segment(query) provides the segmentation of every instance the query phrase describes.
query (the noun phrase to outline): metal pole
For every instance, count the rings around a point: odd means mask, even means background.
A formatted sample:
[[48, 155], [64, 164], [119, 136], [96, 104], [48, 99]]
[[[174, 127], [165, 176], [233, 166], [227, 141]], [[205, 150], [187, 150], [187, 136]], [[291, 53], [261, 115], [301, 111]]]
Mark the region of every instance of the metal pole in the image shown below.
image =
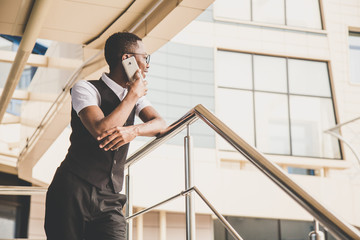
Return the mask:
[[[126, 185], [127, 206], [126, 209], [126, 218], [128, 218], [131, 214], [132, 216], [132, 209], [133, 207], [131, 199], [131, 195], [130, 172], [130, 167], [128, 167], [128, 172], [125, 179]], [[126, 239], [128, 240], [132, 240], [133, 236], [133, 224], [132, 219], [129, 219], [127, 222], [127, 230]]]
[[[192, 181], [193, 176], [192, 169], [192, 143], [190, 133], [190, 127], [191, 126], [187, 125], [187, 136], [185, 136], [184, 141], [184, 145], [185, 173], [185, 190], [187, 190], [191, 188], [193, 184]], [[190, 193], [189, 194], [185, 196], [186, 219], [186, 239], [189, 240], [195, 240], [195, 222], [194, 199], [194, 194]]]
[[314, 222], [315, 227], [314, 231], [310, 232], [309, 235], [309, 240], [325, 240], [325, 236], [323, 232], [321, 231], [320, 231], [319, 227], [319, 223], [316, 219]]
[[223, 225], [231, 234], [235, 239], [239, 240], [243, 240], [243, 239], [235, 230], [227, 220], [217, 211], [214, 207], [206, 198], [198, 189], [195, 185], [192, 189], [194, 189], [194, 190], [203, 201], [212, 211], [220, 221]]

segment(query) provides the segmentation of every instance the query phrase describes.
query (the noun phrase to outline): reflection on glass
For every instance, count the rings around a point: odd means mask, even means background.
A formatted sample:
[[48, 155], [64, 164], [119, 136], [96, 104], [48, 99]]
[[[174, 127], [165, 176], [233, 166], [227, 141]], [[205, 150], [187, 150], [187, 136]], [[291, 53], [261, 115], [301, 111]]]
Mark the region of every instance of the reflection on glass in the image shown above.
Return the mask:
[[0, 205], [0, 238], [4, 239], [6, 238], [10, 239], [15, 237], [16, 225], [16, 207], [14, 206], [4, 205]]
[[[255, 218], [235, 217], [231, 216], [226, 218], [234, 228], [240, 234], [243, 239], [260, 240], [265, 240], [269, 239], [274, 240], [280, 239], [278, 228], [278, 219], [267, 219]], [[226, 231], [226, 239], [232, 240], [234, 239], [228, 231]]]
[[225, 51], [217, 51], [216, 68], [216, 77], [219, 86], [237, 88], [248, 89], [252, 89], [252, 70], [251, 55], [249, 54], [237, 53]]
[[324, 133], [323, 131], [335, 125], [333, 108], [331, 99], [296, 96], [290, 96], [290, 110], [291, 132], [291, 138], [293, 155], [327, 158], [340, 158], [339, 144], [337, 140], [329, 135]]
[[283, 154], [290, 154], [289, 128], [288, 115], [288, 111], [287, 96], [282, 94], [262, 93], [255, 93], [255, 105], [256, 127], [256, 142], [257, 148], [261, 151], [266, 153]]
[[279, 24], [285, 24], [284, 7], [284, 0], [253, 0], [252, 3], [253, 17], [253, 21], [260, 22]]
[[[258, 240], [309, 240], [308, 236], [310, 232], [314, 230], [314, 223], [309, 221], [286, 220], [280, 219], [273, 219], [255, 218], [247, 217], [227, 216], [225, 217], [228, 221], [241, 236], [243, 239]], [[219, 220], [215, 219], [214, 222], [214, 240], [232, 240], [234, 239], [231, 235], [220, 222]], [[320, 231], [324, 232], [326, 236], [326, 240], [335, 240], [335, 238], [320, 225]]]
[[287, 82], [286, 63], [286, 59], [284, 58], [266, 56], [256, 55], [254, 57], [254, 82], [255, 90], [258, 90], [287, 93]]
[[288, 25], [289, 26], [310, 28], [317, 29], [322, 29], [322, 25], [320, 9], [319, 0], [241, 0], [217, 0], [214, 4], [214, 16], [217, 17], [236, 20], [260, 22], [274, 24]]
[[251, 0], [241, 0], [243, 1], [235, 0], [216, 0], [214, 4], [214, 13], [215, 17], [219, 17], [224, 18], [239, 20], [251, 20], [251, 6]]
[[286, 0], [286, 17], [287, 25], [291, 26], [308, 27], [306, 28], [322, 29], [322, 25], [321, 21], [319, 4], [319, 0]]
[[[217, 55], [216, 76], [220, 92], [217, 96], [217, 111], [223, 119], [227, 121], [231, 128], [237, 128], [237, 133], [251, 144], [256, 144], [260, 151], [267, 153], [325, 158], [340, 158], [339, 142], [329, 135], [323, 133], [323, 131], [335, 125], [335, 116], [332, 101], [327, 63], [325, 62], [246, 54], [233, 52], [218, 51]], [[241, 77], [239, 81], [228, 73], [235, 68]], [[220, 145], [220, 149], [232, 149], [230, 146], [226, 147], [223, 141]], [[253, 132], [257, 132], [255, 141]]]
[[311, 61], [305, 60], [289, 59], [288, 62], [289, 88], [290, 93], [297, 94], [309, 95], [318, 96], [331, 97], [330, 86], [328, 72], [327, 63], [323, 62]]
[[287, 171], [289, 174], [306, 175], [310, 175], [314, 176], [315, 174], [315, 170], [313, 169], [302, 168], [292, 167], [287, 167]]
[[300, 221], [288, 220], [280, 220], [280, 225], [281, 225], [280, 229], [281, 233], [281, 239], [292, 239], [305, 240], [309, 239], [308, 236], [310, 232], [314, 230], [314, 224], [311, 222]]
[[12, 65], [11, 63], [0, 63], [0, 73], [1, 71], [0, 78], [0, 88], [3, 88], [4, 87], [8, 76]]
[[[216, 113], [219, 118], [242, 138], [250, 144], [254, 145], [254, 130], [253, 107], [253, 101], [252, 92], [248, 91], [236, 90], [224, 89], [218, 88], [218, 100], [217, 102]], [[225, 150], [233, 150], [233, 147], [231, 146], [221, 138], [219, 138], [219, 148]]]
[[349, 43], [350, 67], [350, 81], [353, 83], [360, 83], [360, 67], [359, 69], [360, 63], [360, 34], [358, 33], [350, 33], [349, 38]]

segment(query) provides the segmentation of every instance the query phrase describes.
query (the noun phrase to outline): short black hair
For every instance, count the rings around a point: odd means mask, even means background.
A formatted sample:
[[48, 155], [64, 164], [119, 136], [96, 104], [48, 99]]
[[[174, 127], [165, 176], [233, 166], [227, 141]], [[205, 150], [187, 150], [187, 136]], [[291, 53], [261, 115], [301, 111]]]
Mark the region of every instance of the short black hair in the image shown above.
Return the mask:
[[110, 70], [116, 67], [116, 66], [121, 59], [122, 55], [127, 53], [133, 51], [133, 48], [137, 46], [137, 41], [142, 41], [142, 39], [136, 35], [132, 33], [126, 32], [117, 32], [110, 36], [107, 40], [105, 44], [105, 59], [106, 61], [109, 66]]

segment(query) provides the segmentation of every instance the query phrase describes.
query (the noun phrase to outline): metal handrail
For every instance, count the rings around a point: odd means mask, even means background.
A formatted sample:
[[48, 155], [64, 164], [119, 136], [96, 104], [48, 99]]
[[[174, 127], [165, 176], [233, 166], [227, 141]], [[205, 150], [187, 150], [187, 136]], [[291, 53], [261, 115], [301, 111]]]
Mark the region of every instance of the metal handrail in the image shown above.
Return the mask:
[[347, 223], [343, 220], [327, 209], [297, 184], [279, 167], [270, 161], [262, 154], [257, 150], [246, 142], [208, 110], [201, 105], [197, 105], [180, 119], [162, 132], [153, 140], [146, 144], [128, 158], [125, 165], [127, 168], [143, 157], [148, 154], [163, 143], [181, 131], [188, 125], [194, 122], [198, 119], [202, 120], [216, 132], [221, 136], [238, 151], [242, 154], [261, 171], [275, 183], [285, 192], [297, 202], [313, 216], [318, 221], [335, 236], [343, 240], [352, 240], [356, 239], [360, 240], [360, 232], [353, 226]]
[[228, 222], [214, 207], [208, 200], [200, 191], [196, 186], [194, 186], [177, 194], [165, 200], [147, 208], [140, 211], [130, 216], [126, 217], [127, 222], [128, 221], [139, 216], [148, 212], [155, 208], [160, 206], [173, 200], [179, 198], [179, 197], [188, 195], [192, 192], [194, 191], [203, 201], [211, 210], [214, 213], [224, 226], [231, 234], [234, 238], [238, 239], [243, 240], [243, 239]]
[[[359, 165], [360, 165], [360, 154], [351, 143], [347, 139], [343, 137], [340, 130], [341, 130], [341, 127], [354, 122], [360, 120], [360, 117], [358, 117], [343, 123], [335, 125], [335, 126], [326, 130], [324, 130], [324, 133], [330, 134], [332, 136], [338, 139], [347, 145], [349, 148], [353, 153]], [[339, 133], [338, 133], [334, 131], [339, 130]]]

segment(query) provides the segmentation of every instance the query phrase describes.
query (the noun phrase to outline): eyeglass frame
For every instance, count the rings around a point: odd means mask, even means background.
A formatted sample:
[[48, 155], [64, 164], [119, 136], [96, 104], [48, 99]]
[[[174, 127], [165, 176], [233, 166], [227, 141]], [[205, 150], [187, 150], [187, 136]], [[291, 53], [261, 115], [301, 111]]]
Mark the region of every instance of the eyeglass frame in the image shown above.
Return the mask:
[[149, 64], [150, 62], [150, 54], [144, 53], [137, 53], [129, 52], [125, 54], [141, 55], [145, 55], [145, 60], [146, 64]]

